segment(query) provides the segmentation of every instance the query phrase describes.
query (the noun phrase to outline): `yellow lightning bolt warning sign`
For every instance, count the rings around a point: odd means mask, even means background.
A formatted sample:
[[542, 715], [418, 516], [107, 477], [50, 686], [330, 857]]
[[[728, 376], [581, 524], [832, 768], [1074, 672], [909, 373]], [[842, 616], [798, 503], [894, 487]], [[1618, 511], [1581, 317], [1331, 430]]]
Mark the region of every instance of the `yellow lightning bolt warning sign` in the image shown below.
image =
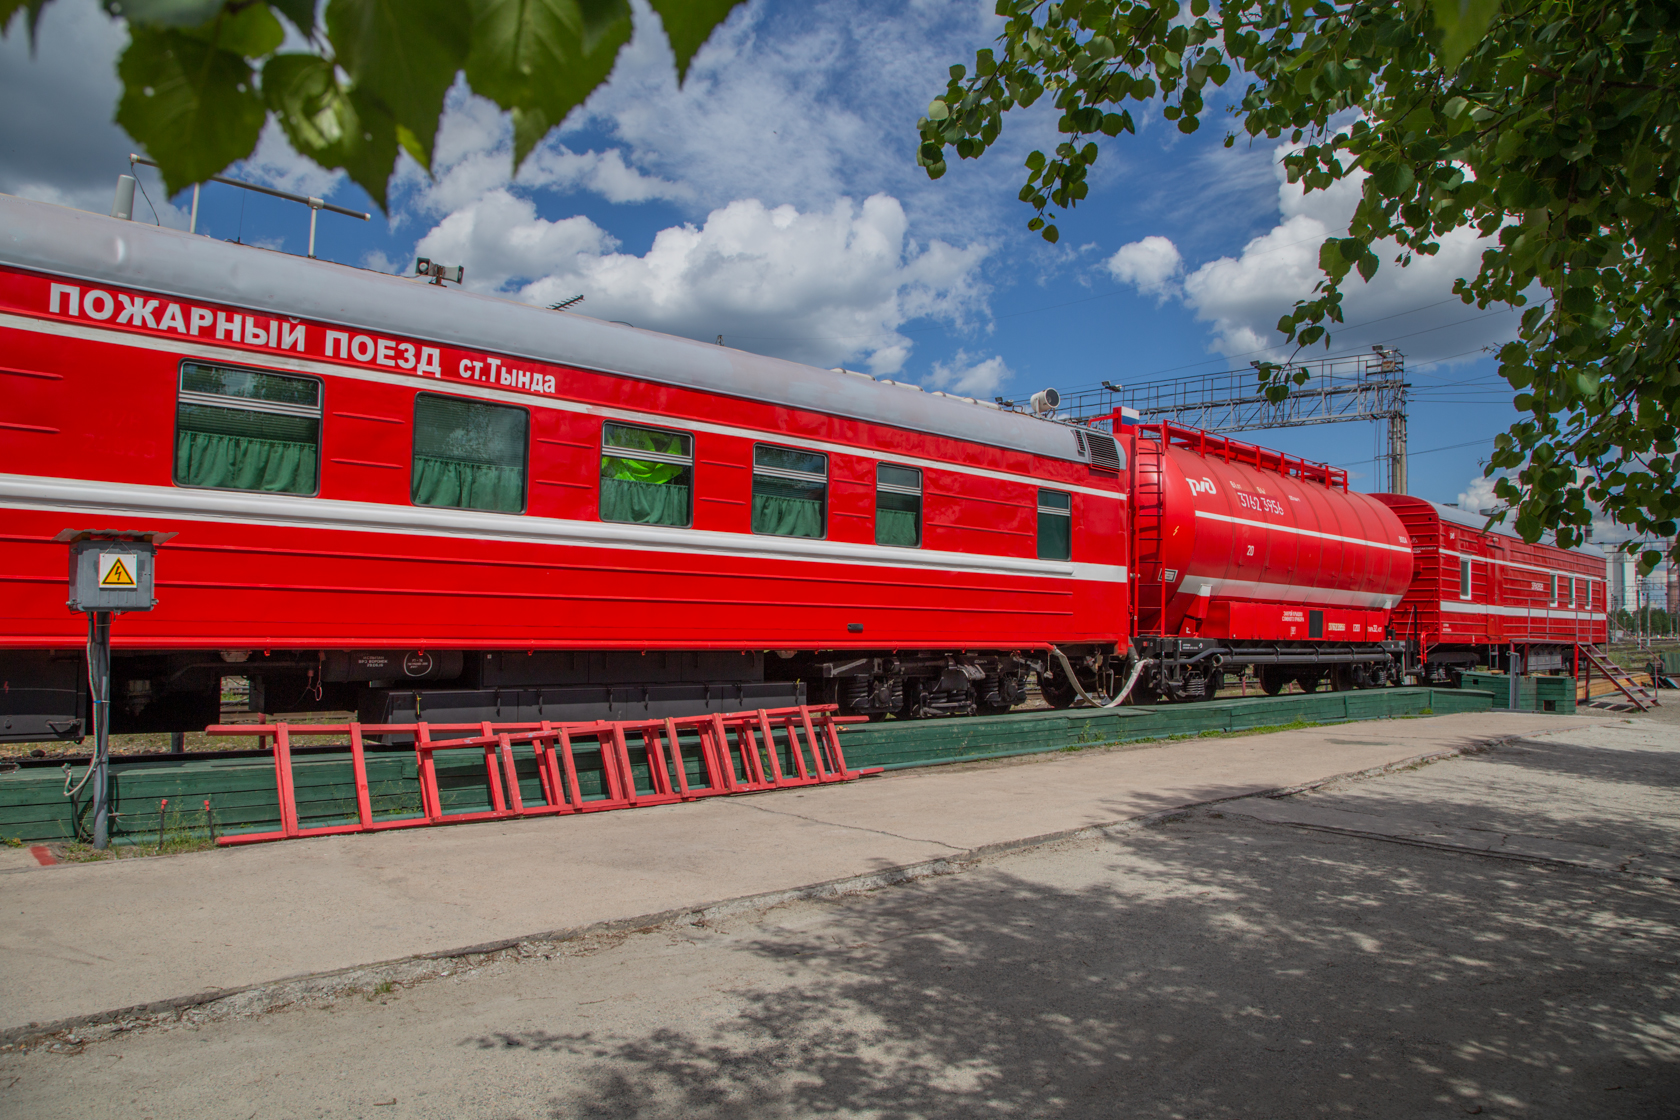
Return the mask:
[[98, 583], [101, 588], [114, 588], [133, 589], [137, 587], [135, 573], [138, 569], [136, 553], [101, 552], [98, 559]]

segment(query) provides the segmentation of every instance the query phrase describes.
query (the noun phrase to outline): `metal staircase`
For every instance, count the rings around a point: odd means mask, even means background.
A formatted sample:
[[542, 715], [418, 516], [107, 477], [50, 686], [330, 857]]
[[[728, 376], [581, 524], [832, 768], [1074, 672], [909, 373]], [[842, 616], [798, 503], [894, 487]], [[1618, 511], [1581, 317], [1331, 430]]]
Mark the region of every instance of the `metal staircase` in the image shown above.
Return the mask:
[[[1590, 666], [1596, 669], [1620, 691], [1638, 711], [1647, 711], [1660, 704], [1658, 698], [1635, 680], [1632, 675], [1618, 666], [1595, 644], [1583, 643], [1579, 648], [1587, 658]], [[1589, 680], [1587, 703], [1604, 706], [1602, 702], [1595, 702], [1591, 697]]]

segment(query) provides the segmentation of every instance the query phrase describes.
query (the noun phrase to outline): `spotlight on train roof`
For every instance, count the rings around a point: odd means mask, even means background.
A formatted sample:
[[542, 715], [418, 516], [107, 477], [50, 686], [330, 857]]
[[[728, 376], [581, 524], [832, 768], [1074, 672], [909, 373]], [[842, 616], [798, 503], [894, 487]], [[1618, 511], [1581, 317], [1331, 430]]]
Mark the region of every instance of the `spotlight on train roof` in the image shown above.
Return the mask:
[[1060, 405], [1060, 394], [1053, 388], [1048, 388], [1032, 395], [1030, 399], [1030, 406], [1033, 414], [1042, 415], [1054, 412]]
[[434, 285], [440, 285], [446, 280], [461, 284], [464, 279], [464, 265], [446, 266], [426, 258], [418, 258], [416, 264], [416, 275], [429, 277]]

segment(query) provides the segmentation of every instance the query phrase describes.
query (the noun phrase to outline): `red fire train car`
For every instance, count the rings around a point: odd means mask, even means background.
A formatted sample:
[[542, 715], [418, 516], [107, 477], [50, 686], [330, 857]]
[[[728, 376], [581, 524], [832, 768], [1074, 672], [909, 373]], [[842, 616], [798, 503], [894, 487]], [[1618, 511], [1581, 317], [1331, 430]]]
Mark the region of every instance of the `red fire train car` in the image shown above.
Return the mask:
[[1408, 643], [1421, 676], [1434, 681], [1454, 680], [1460, 671], [1481, 664], [1508, 668], [1514, 651], [1520, 672], [1574, 671], [1578, 647], [1606, 641], [1608, 620], [1607, 563], [1602, 553], [1590, 548], [1568, 550], [1544, 543], [1528, 544], [1507, 530], [1487, 528], [1487, 517], [1414, 497], [1384, 494], [1374, 496], [1395, 513], [1412, 537], [1415, 569], [1411, 585], [1394, 612], [1393, 630]]
[[1127, 429], [1125, 445], [1131, 458], [1134, 524], [1133, 583], [1138, 616], [1135, 648], [1153, 664], [1141, 684], [1144, 698], [1212, 696], [1228, 671], [1252, 666], [1267, 693], [1275, 694], [1293, 679], [1310, 692], [1322, 682], [1339, 689], [1379, 685], [1397, 677], [1403, 645], [1387, 632], [1390, 611], [1404, 596], [1411, 576], [1412, 554], [1408, 530], [1380, 499], [1348, 491], [1346, 472], [1207, 433], [1163, 424]]
[[355, 708], [366, 719], [561, 719], [734, 710], [806, 700], [840, 700], [852, 711], [910, 716], [1008, 709], [1054, 644], [1095, 675], [1129, 653], [1124, 456], [1112, 437], [964, 400], [428, 284], [0, 196], [0, 618], [0, 738], [79, 737], [85, 713], [84, 620], [66, 611], [63, 529], [173, 532], [157, 563], [158, 610], [121, 617], [113, 631], [113, 731], [180, 730], [215, 721], [223, 674], [249, 677], [260, 709]]

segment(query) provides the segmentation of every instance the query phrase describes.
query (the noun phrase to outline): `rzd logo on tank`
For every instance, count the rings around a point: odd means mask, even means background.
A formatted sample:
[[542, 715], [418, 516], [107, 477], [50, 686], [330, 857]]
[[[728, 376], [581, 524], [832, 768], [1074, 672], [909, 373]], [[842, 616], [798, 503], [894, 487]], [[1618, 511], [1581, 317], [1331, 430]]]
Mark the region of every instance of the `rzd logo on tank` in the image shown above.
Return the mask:
[[1192, 494], [1202, 493], [1211, 496], [1217, 494], [1217, 489], [1211, 478], [1205, 477], [1201, 479], [1187, 478], [1187, 483]]

